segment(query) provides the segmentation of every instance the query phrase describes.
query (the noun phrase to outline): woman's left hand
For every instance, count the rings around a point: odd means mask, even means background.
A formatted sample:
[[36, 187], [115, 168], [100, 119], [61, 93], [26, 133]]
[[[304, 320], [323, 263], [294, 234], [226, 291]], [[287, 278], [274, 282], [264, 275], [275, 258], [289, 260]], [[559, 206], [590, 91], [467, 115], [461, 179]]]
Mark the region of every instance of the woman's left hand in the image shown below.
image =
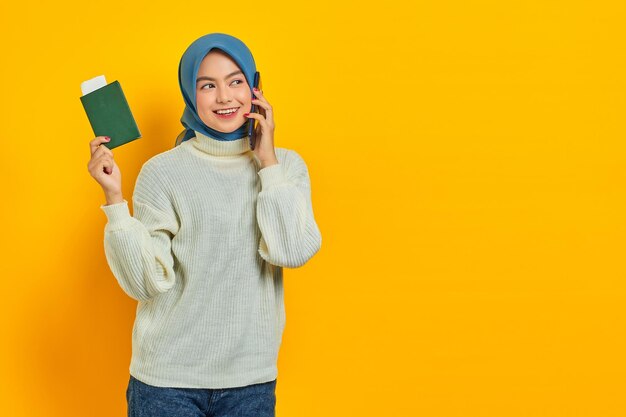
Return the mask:
[[272, 107], [263, 95], [261, 90], [254, 89], [254, 93], [258, 98], [252, 99], [252, 103], [256, 105], [258, 109], [259, 113], [249, 113], [246, 117], [256, 119], [258, 122], [256, 128], [256, 140], [255, 147], [253, 151], [261, 163], [261, 169], [274, 164], [278, 163], [274, 147], [274, 126], [273, 111]]

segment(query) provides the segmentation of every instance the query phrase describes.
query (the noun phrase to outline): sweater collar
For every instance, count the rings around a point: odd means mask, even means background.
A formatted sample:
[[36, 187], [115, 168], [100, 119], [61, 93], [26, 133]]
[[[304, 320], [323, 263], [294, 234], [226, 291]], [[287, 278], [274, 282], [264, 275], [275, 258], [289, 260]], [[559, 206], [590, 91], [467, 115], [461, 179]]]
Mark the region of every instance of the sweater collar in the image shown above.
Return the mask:
[[251, 150], [249, 143], [248, 136], [245, 136], [239, 139], [231, 140], [227, 141], [214, 139], [214, 138], [207, 136], [200, 132], [194, 131], [196, 136], [190, 139], [189, 140], [195, 148], [204, 153], [216, 156], [237, 156]]

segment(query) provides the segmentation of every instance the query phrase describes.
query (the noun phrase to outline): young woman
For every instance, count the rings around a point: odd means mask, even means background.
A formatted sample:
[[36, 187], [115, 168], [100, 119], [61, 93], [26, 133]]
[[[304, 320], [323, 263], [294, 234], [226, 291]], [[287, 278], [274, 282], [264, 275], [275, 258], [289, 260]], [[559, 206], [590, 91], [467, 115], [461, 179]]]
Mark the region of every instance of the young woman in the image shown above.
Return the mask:
[[[104, 245], [107, 261], [121, 288], [138, 303], [132, 338], [132, 355], [127, 396], [129, 416], [274, 416], [278, 353], [285, 323], [282, 267], [294, 268], [304, 265], [321, 247], [321, 235], [313, 215], [308, 168], [296, 151], [274, 146], [273, 109], [262, 91], [253, 91], [252, 80], [256, 67], [252, 54], [243, 42], [227, 34], [213, 33], [197, 39], [185, 51], [179, 64], [179, 82], [186, 107], [181, 120], [184, 127], [179, 145], [153, 157], [143, 164], [135, 184], [132, 217], [121, 190], [121, 174], [110, 149], [100, 145], [108, 140], [102, 135], [90, 141], [91, 157], [88, 171], [103, 188], [107, 204], [101, 206], [108, 219], [104, 232]], [[256, 147], [251, 150], [247, 134], [247, 122], [252, 118], [258, 121]], [[259, 113], [250, 113], [252, 103], [258, 105]]]

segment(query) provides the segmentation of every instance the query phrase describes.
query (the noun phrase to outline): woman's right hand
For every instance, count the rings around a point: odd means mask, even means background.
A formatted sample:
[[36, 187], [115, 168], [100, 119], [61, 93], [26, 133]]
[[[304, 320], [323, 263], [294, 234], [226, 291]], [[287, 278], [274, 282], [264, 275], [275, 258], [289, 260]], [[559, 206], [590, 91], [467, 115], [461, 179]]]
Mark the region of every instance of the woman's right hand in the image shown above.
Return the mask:
[[114, 160], [112, 151], [102, 144], [109, 141], [106, 136], [97, 136], [90, 143], [91, 158], [88, 164], [88, 170], [92, 177], [99, 183], [103, 190], [107, 199], [107, 203], [111, 204], [122, 201], [121, 176], [121, 172]]

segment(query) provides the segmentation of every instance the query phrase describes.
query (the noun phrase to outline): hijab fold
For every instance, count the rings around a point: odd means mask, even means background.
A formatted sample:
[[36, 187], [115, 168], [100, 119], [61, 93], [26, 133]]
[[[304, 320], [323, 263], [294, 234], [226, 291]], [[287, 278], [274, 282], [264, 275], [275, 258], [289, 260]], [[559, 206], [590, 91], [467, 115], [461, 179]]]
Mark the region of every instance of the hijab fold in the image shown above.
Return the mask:
[[252, 86], [256, 69], [255, 61], [249, 48], [240, 40], [230, 35], [222, 33], [212, 33], [203, 36], [193, 42], [185, 51], [180, 61], [178, 75], [179, 83], [185, 104], [185, 108], [180, 120], [184, 128], [177, 138], [176, 145], [195, 136], [194, 130], [219, 141], [230, 141], [246, 137], [249, 120], [245, 122], [240, 127], [232, 132], [220, 132], [207, 126], [198, 115], [196, 105], [196, 80], [200, 65], [204, 57], [213, 49], [218, 49], [229, 55], [236, 63], [244, 74], [252, 95]]

